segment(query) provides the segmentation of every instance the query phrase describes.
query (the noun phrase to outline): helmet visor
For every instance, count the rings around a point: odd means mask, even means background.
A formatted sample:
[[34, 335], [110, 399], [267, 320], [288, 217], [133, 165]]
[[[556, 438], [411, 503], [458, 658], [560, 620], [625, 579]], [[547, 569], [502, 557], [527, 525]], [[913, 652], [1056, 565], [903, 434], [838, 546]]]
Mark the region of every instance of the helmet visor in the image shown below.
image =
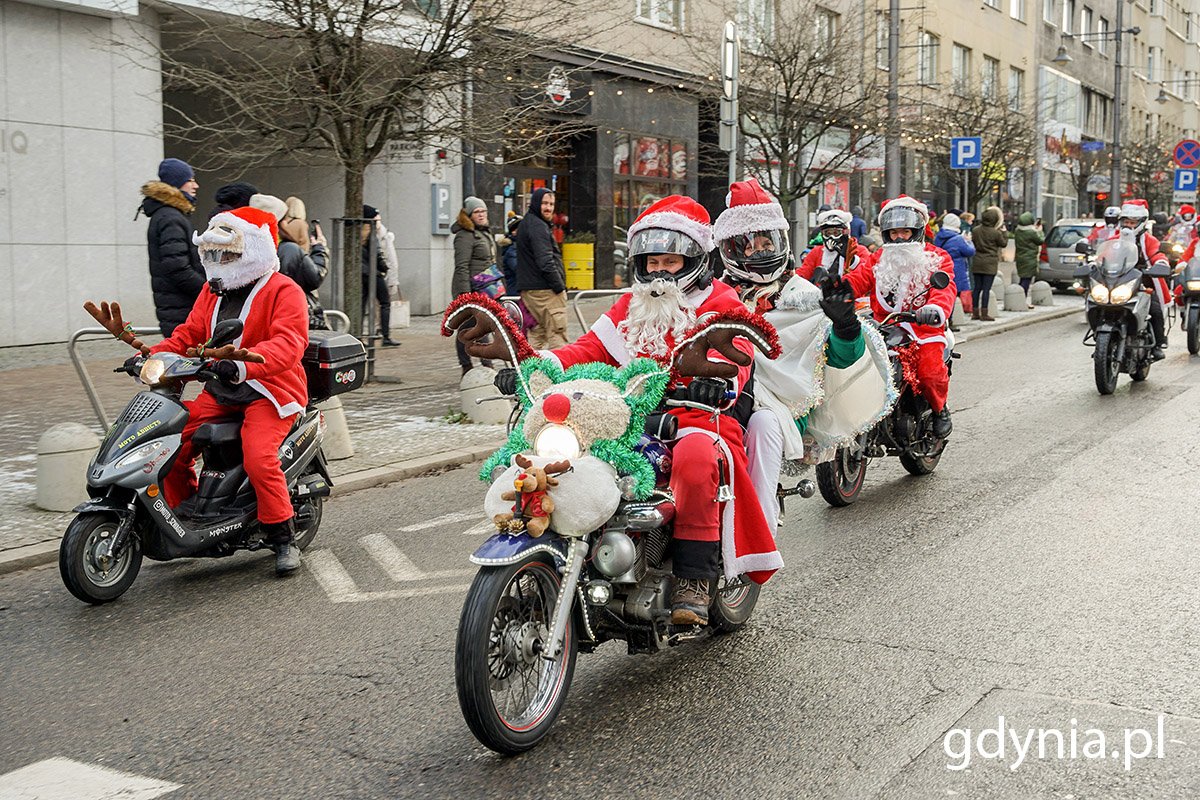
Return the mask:
[[661, 254], [676, 254], [690, 259], [705, 254], [702, 246], [690, 237], [677, 231], [661, 228], [650, 228], [639, 231], [629, 238], [629, 256]]
[[885, 231], [900, 228], [921, 229], [925, 227], [926, 221], [923, 215], [913, 208], [900, 206], [885, 210], [880, 214], [879, 223], [881, 231]]
[[720, 246], [721, 255], [726, 262], [752, 267], [756, 264], [773, 265], [781, 258], [786, 258], [789, 248], [787, 232], [779, 230], [769, 230], [736, 235], [721, 241]]

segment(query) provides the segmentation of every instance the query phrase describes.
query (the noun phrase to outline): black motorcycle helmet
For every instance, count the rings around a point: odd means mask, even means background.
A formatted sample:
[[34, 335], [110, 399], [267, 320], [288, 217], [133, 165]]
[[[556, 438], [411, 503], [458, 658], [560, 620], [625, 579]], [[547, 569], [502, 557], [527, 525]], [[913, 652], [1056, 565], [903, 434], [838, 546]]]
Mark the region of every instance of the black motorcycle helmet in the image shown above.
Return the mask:
[[719, 253], [725, 268], [725, 274], [738, 283], [768, 284], [778, 280], [792, 262], [792, 257], [787, 230], [766, 230], [734, 235], [719, 242]]
[[[712, 240], [707, 211], [692, 199], [678, 195], [672, 195], [656, 202], [640, 215], [630, 227], [628, 240], [629, 256], [633, 263], [633, 279], [635, 283], [648, 283], [657, 278], [674, 281], [683, 293], [705, 288], [712, 283], [713, 276], [709, 261]], [[683, 257], [683, 267], [674, 274], [662, 270], [648, 271], [648, 258], [653, 255], [677, 255]]]

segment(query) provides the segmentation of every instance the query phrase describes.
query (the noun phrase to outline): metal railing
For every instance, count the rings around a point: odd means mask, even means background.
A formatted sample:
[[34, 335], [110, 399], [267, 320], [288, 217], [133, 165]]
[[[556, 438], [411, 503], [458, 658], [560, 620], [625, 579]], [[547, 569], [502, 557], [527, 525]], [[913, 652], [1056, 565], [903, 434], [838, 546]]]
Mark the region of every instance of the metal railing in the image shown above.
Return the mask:
[[339, 310], [333, 309], [324, 309], [324, 314], [327, 320], [331, 318], [335, 318], [339, 321], [341, 328], [336, 328], [331, 325], [331, 329], [342, 334], [350, 331], [350, 321], [348, 315]]
[[[107, 430], [111, 424], [107, 417], [95, 387], [85, 367], [79, 357], [77, 346], [79, 340], [86, 336], [100, 336], [112, 338], [112, 333], [101, 327], [92, 327], [76, 330], [69, 339], [67, 346], [68, 354], [103, 430]], [[160, 329], [156, 327], [139, 327], [130, 329], [135, 336], [156, 335], [160, 333]]]
[[612, 289], [602, 289], [580, 290], [571, 299], [571, 303], [572, 309], [576, 317], [584, 332], [587, 332], [591, 326], [585, 320], [579, 305], [581, 300], [607, 296], [621, 295], [632, 291], [628, 288], [614, 288]]

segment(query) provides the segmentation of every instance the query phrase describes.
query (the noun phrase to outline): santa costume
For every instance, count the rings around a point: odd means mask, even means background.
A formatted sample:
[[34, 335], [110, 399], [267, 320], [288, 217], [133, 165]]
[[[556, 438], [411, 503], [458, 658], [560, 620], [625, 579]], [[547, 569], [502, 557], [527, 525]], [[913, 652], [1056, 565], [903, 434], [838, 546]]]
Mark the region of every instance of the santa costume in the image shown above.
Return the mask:
[[[928, 242], [916, 240], [907, 242], [885, 242], [860, 269], [851, 271], [846, 277], [857, 295], [870, 295], [872, 313], [876, 321], [881, 321], [895, 311], [913, 311], [925, 307], [937, 308], [939, 321], [933, 325], [904, 322], [899, 325], [910, 334], [917, 345], [908, 357], [915, 374], [918, 389], [936, 415], [945, 408], [948, 394], [949, 376], [944, 350], [948, 342], [945, 326], [950, 317], [957, 294], [952, 259], [946, 252]], [[911, 209], [922, 221], [921, 228], [928, 223], [928, 210], [923, 203], [904, 194], [884, 204], [880, 214], [881, 219], [892, 209]], [[950, 284], [941, 290], [932, 286], [929, 278], [937, 271], [946, 273]]]
[[191, 415], [182, 435], [182, 447], [164, 485], [166, 500], [173, 508], [196, 492], [192, 436], [202, 423], [243, 418], [241, 439], [246, 473], [256, 493], [258, 518], [268, 541], [282, 554], [293, 537], [293, 509], [277, 452], [298, 414], [304, 409], [308, 396], [306, 378], [301, 359], [308, 342], [308, 315], [304, 293], [295, 282], [279, 273], [274, 215], [256, 208], [245, 207], [214, 215], [204, 233], [193, 236], [210, 282], [203, 288], [186, 320], [166, 339], [151, 348], [153, 353], [165, 351], [181, 354], [210, 340], [218, 321], [238, 318], [244, 325], [242, 334], [232, 344], [263, 356], [264, 362], [218, 361], [214, 369], [223, 380], [209, 382], [198, 398], [186, 404]]
[[[807, 280], [812, 281], [817, 268], [822, 268], [828, 273], [840, 277], [864, 265], [871, 257], [870, 252], [854, 238], [849, 235], [852, 214], [835, 208], [821, 213], [818, 217], [817, 222], [819, 228], [840, 225], [846, 232], [843, 237], [832, 239], [823, 236], [822, 245], [809, 250], [797, 270], [797, 274]], [[868, 299], [864, 294], [862, 308], [866, 308]]]
[[[676, 406], [669, 412], [678, 417], [678, 437], [673, 444], [671, 485], [676, 505], [674, 562], [675, 578], [708, 580], [717, 576], [718, 544], [726, 578], [744, 574], [761, 584], [784, 564], [759, 506], [748, 471], [741, 427], [732, 416]], [[641, 214], [629, 229], [632, 256], [645, 236], [681, 234], [699, 245], [698, 253], [679, 274], [664, 279], [658, 271], [643, 275], [637, 266], [633, 291], [621, 297], [584, 335], [569, 345], [540, 353], [565, 367], [593, 361], [622, 366], [639, 357], [651, 357], [667, 364], [677, 339], [703, 315], [739, 310], [743, 307], [734, 289], [712, 278], [705, 263], [714, 244], [707, 211], [692, 199], [675, 195], [658, 201]], [[752, 368], [740, 366], [730, 388], [737, 395], [746, 385]], [[667, 396], [684, 394], [692, 379], [684, 377], [670, 387]], [[748, 354], [755, 352], [749, 344], [738, 339], [738, 347]], [[727, 361], [714, 350], [709, 351], [710, 360]], [[652, 249], [643, 252], [672, 252]]]

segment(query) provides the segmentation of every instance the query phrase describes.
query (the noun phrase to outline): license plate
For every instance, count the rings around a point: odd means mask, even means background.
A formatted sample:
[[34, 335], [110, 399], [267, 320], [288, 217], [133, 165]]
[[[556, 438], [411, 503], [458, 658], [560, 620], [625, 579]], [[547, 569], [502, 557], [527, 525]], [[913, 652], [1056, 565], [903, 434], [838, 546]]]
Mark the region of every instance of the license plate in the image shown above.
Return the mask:
[[1077, 264], [1083, 261], [1082, 255], [1076, 254], [1066, 254], [1060, 256], [1060, 263], [1065, 264]]

